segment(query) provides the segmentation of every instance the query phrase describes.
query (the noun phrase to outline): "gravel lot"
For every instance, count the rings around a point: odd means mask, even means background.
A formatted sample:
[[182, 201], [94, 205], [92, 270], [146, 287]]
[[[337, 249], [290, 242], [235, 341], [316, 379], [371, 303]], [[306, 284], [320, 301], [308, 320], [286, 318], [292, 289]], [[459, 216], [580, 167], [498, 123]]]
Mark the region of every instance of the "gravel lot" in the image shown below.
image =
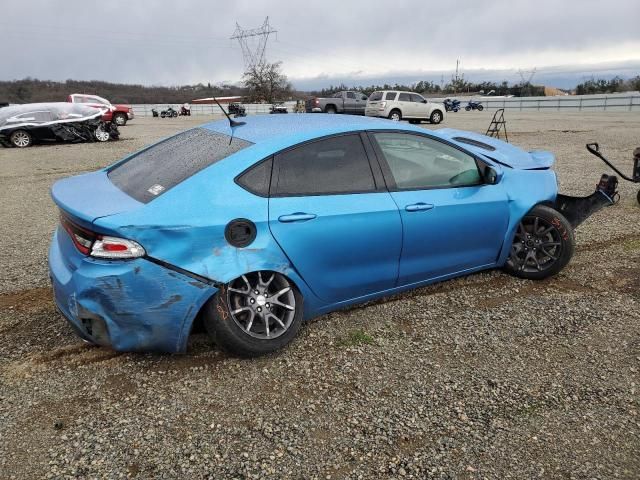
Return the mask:
[[[320, 318], [307, 325], [291, 346], [280, 353], [255, 360], [234, 359], [218, 351], [203, 334], [194, 335], [187, 355], [120, 354], [81, 343], [54, 308], [47, 277], [46, 252], [58, 216], [47, 191], [56, 179], [101, 167], [159, 138], [204, 121], [201, 117], [171, 120], [140, 118], [122, 129], [122, 141], [103, 144], [41, 146], [23, 150], [0, 149], [1, 264], [0, 275], [0, 478], [299, 478], [304, 479], [423, 478], [564, 478], [579, 479], [640, 478], [640, 207], [634, 200], [639, 186], [621, 183], [621, 202], [589, 219], [577, 232], [577, 252], [569, 266], [558, 277], [542, 282], [521, 281], [497, 271], [477, 274]], [[544, 148], [556, 152], [562, 192], [589, 195], [605, 167], [583, 149], [587, 141], [599, 141], [606, 155], [631, 170], [631, 151], [640, 144], [640, 116], [636, 113], [507, 112], [510, 141], [527, 148]], [[444, 125], [484, 132], [492, 114], [487, 111], [451, 114]]]

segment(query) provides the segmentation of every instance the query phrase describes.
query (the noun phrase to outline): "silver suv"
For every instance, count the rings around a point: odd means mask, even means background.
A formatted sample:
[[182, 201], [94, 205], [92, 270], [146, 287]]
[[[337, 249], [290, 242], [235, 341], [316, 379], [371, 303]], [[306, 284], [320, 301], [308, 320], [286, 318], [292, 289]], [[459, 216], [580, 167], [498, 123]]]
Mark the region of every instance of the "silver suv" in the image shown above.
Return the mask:
[[430, 102], [419, 94], [411, 92], [393, 91], [376, 91], [371, 94], [366, 104], [365, 113], [366, 116], [384, 117], [395, 121], [399, 121], [405, 119], [412, 123], [418, 123], [423, 120], [428, 120], [434, 124], [439, 124], [444, 120], [445, 112], [445, 108], [443, 104]]

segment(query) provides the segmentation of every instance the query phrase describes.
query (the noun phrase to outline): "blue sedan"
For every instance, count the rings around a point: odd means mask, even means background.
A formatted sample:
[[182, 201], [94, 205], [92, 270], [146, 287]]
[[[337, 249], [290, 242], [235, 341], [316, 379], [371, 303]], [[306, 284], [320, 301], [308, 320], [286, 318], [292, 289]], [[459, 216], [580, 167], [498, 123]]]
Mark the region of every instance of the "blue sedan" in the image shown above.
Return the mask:
[[500, 268], [523, 278], [541, 279], [557, 273], [568, 263], [574, 250], [573, 228], [595, 210], [609, 203], [612, 193], [602, 189], [583, 199], [558, 195], [553, 154], [542, 151], [526, 151], [490, 137], [451, 129], [431, 131], [386, 120], [350, 116], [300, 115], [249, 117], [239, 125], [230, 120], [209, 123], [173, 136], [134, 153], [102, 170], [57, 181], [51, 194], [60, 211], [60, 222], [50, 248], [49, 263], [56, 304], [82, 339], [122, 351], [184, 352], [195, 318], [200, 318], [217, 345], [237, 355], [256, 356], [281, 348], [293, 339], [304, 320], [351, 305], [482, 270]]

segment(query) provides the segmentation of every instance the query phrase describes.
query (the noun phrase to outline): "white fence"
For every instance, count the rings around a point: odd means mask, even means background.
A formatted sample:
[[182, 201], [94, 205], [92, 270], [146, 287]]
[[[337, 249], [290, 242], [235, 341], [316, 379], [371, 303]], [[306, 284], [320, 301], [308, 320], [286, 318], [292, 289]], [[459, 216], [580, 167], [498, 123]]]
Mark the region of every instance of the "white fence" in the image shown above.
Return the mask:
[[[463, 109], [470, 98], [481, 102], [486, 109], [493, 110], [502, 108], [523, 111], [622, 111], [640, 111], [640, 92], [631, 92], [622, 94], [590, 95], [539, 97], [522, 97], [500, 98], [478, 97], [457, 97], [453, 95], [446, 98], [459, 98]], [[445, 99], [437, 99], [440, 101]]]
[[[179, 112], [182, 104], [136, 104], [132, 105], [135, 116], [153, 116], [151, 111], [154, 107], [159, 113], [163, 110], [170, 106]], [[190, 104], [191, 111], [191, 115], [222, 115], [222, 112], [218, 106], [214, 104]], [[241, 104], [245, 107], [247, 115], [266, 114], [270, 113], [271, 104]], [[295, 101], [285, 102], [284, 103], [290, 113], [294, 113], [296, 103]], [[229, 105], [222, 104], [226, 111]]]
[[[459, 98], [463, 109], [469, 99], [480, 101], [487, 110], [494, 110], [500, 108], [523, 111], [640, 111], [640, 91], [621, 94], [566, 96], [540, 97], [521, 97], [501, 98], [456, 96], [452, 95], [446, 98]], [[179, 111], [181, 104], [133, 104], [133, 108], [135, 116], [152, 116], [151, 108], [155, 108], [159, 113], [170, 106]], [[222, 115], [220, 108], [214, 104], [191, 104], [191, 115]], [[245, 107], [247, 115], [264, 114], [269, 113], [272, 104], [241, 104]], [[291, 114], [295, 111], [296, 101], [283, 102]], [[445, 98], [438, 99], [432, 97], [429, 101], [441, 101]], [[228, 107], [223, 103], [224, 109]]]

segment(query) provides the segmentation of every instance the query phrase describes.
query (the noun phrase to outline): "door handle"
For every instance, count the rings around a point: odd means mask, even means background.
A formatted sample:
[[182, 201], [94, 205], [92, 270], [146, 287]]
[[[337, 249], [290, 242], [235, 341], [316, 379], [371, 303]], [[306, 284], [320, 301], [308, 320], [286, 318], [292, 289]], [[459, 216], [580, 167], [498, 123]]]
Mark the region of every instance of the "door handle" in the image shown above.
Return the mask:
[[405, 206], [405, 210], [408, 212], [424, 211], [429, 210], [434, 208], [434, 204], [427, 204], [422, 202], [418, 202], [420, 203], [412, 204]]
[[279, 221], [284, 223], [299, 222], [315, 219], [318, 215], [299, 212], [287, 215], [283, 215], [277, 218]]

